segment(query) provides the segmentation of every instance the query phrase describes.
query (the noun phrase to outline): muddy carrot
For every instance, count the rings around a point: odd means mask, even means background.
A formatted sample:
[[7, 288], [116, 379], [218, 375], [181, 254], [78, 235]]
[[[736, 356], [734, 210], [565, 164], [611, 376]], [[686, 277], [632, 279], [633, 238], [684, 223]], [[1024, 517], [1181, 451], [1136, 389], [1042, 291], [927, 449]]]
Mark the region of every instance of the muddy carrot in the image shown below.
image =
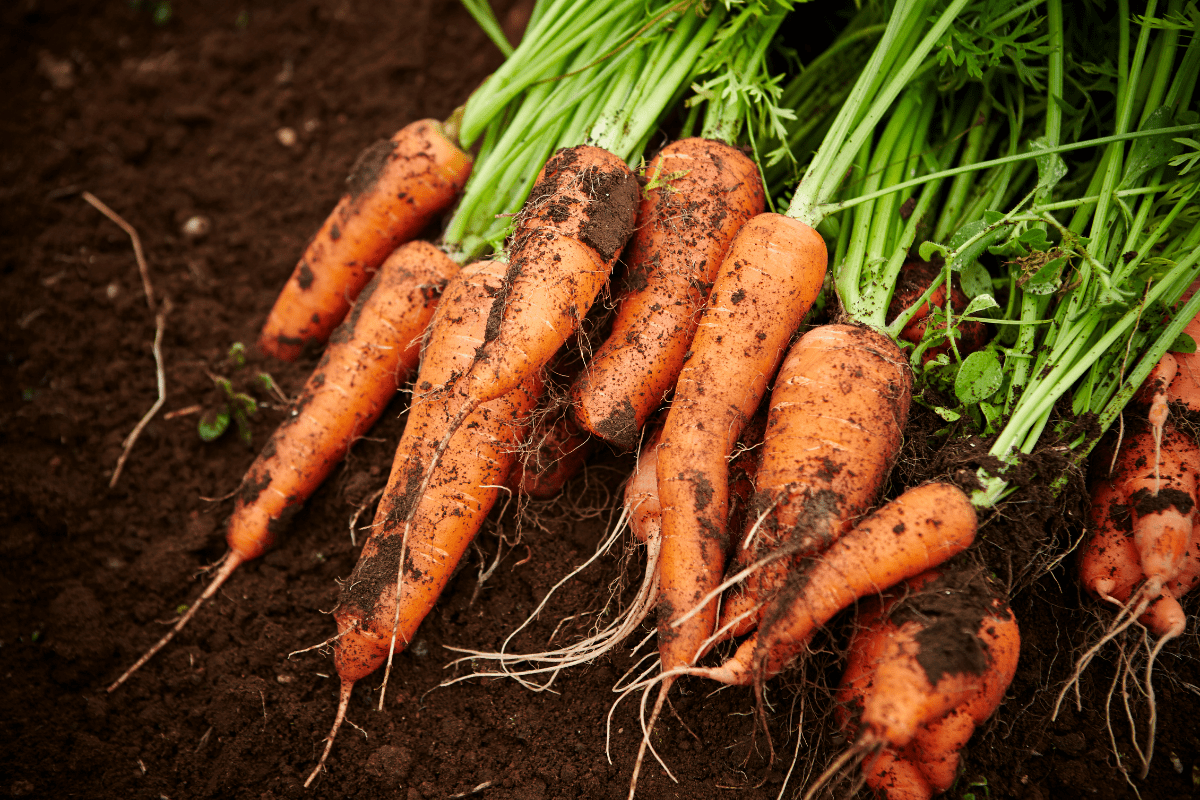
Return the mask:
[[389, 140], [381, 140], [361, 153], [347, 181], [348, 190], [309, 244], [267, 318], [258, 342], [262, 351], [288, 361], [297, 359], [307, 346], [323, 344], [345, 316], [356, 296], [395, 247], [414, 238], [439, 214], [451, 205], [470, 173], [472, 162], [451, 140], [436, 120], [421, 120], [404, 127]]

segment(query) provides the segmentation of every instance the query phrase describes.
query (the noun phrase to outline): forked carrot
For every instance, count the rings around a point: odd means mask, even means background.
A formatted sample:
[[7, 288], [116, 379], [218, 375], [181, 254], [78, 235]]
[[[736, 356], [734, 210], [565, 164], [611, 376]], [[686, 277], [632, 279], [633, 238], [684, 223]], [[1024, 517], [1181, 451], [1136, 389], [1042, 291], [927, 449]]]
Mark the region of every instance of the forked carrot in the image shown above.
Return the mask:
[[472, 165], [471, 157], [458, 148], [437, 120], [419, 120], [403, 128], [389, 140], [381, 140], [361, 153], [347, 180], [348, 189], [306, 249], [272, 309], [260, 334], [259, 347], [268, 354], [292, 362], [309, 346], [324, 343], [378, 267], [397, 246], [416, 237], [439, 214], [447, 209], [464, 186]]
[[1144, 684], [1149, 706], [1148, 739], [1145, 751], [1134, 742], [1145, 776], [1153, 753], [1157, 714], [1152, 678], [1154, 662], [1165, 643], [1183, 634], [1188, 620], [1178, 600], [1200, 581], [1200, 528], [1195, 526], [1197, 479], [1200, 474], [1200, 448], [1187, 436], [1165, 423], [1158, 442], [1158, 431], [1152, 420], [1150, 425], [1137, 430], [1123, 442], [1111, 475], [1096, 481], [1093, 486], [1089, 536], [1082, 549], [1079, 560], [1080, 580], [1089, 592], [1119, 609], [1103, 636], [1077, 659], [1074, 671], [1061, 690], [1055, 706], [1055, 716], [1066, 695], [1101, 648], [1138, 620], [1159, 638], [1147, 659]]
[[330, 345], [287, 416], [243, 478], [227, 533], [229, 550], [212, 582], [169, 632], [107, 688], [113, 690], [166, 644], [189, 622], [205, 601], [213, 596], [238, 566], [263, 554], [289, 519], [343, 458], [353, 442], [367, 432], [417, 365], [421, 338], [436, 308], [442, 287], [458, 270], [458, 266], [435, 246], [419, 241], [402, 246], [384, 262], [373, 282], [364, 290], [349, 317], [333, 335]]
[[626, 278], [610, 334], [571, 388], [575, 417], [584, 428], [620, 448], [633, 449], [642, 426], [674, 386], [686, 358], [708, 290], [737, 230], [749, 219], [764, 210], [764, 193], [756, 163], [734, 147], [708, 139], [692, 138], [670, 142], [645, 168], [646, 183], [638, 213], [638, 224], [626, 257]]
[[[872, 604], [860, 613], [837, 698], [842, 727], [859, 735], [847, 755], [866, 754], [863, 769], [867, 784], [892, 800], [925, 800], [950, 788], [956, 777], [960, 751], [976, 727], [996, 711], [1015, 673], [1020, 647], [1019, 632], [1011, 611], [979, 587], [980, 581], [927, 573], [907, 582], [904, 599]], [[825, 775], [808, 791], [810, 796], [822, 785]]]

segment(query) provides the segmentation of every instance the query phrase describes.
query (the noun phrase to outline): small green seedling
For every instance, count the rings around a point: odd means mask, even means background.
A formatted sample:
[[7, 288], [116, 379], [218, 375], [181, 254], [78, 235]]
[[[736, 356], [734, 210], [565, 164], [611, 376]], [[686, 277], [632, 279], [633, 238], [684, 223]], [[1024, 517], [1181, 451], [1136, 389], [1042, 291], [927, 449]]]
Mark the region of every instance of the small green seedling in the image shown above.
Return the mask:
[[[198, 424], [198, 432], [201, 439], [206, 442], [211, 442], [223, 435], [232, 422], [236, 427], [240, 438], [249, 447], [253, 441], [249, 418], [258, 412], [258, 402], [250, 395], [235, 389], [231, 379], [210, 373], [221, 399], [215, 407], [209, 409], [202, 415]], [[226, 356], [227, 363], [235, 373], [246, 365], [246, 346], [240, 342], [235, 342], [229, 349]], [[260, 382], [264, 375], [259, 375]]]
[[229, 428], [231, 421], [235, 424], [240, 438], [249, 447], [253, 441], [248, 418], [258, 412], [258, 404], [254, 398], [244, 393], [236, 392], [228, 379], [214, 375], [214, 382], [225, 398], [224, 403], [215, 409], [210, 409], [203, 414], [198, 425], [198, 431], [201, 439], [206, 442], [215, 441]]
[[990, 792], [986, 778], [981, 778], [971, 782], [967, 786], [968, 791], [964, 792], [962, 796], [963, 800], [978, 800], [976, 793], [972, 790], [982, 788], [984, 800], [990, 800]]

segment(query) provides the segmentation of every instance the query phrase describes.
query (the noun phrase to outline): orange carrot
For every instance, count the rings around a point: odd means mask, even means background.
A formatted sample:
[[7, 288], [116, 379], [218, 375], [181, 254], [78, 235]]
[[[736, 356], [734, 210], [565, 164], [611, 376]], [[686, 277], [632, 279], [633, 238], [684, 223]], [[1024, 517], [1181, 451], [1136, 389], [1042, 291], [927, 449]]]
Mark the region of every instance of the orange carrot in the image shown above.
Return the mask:
[[663, 536], [660, 576], [662, 596], [659, 613], [660, 653], [665, 671], [692, 664], [715, 627], [716, 600], [709, 601], [687, 624], [674, 624], [720, 583], [728, 545], [726, 527], [729, 455], [747, 421], [759, 405], [791, 337], [822, 287], [828, 262], [824, 242], [812, 228], [782, 215], [760, 214], [742, 227], [723, 261], [683, 370], [664, 426], [657, 473], [663, 512]]
[[513, 236], [508, 269], [502, 286], [493, 300], [483, 346], [463, 378], [460, 391], [467, 399], [465, 408], [507, 394], [531, 374], [542, 368], [574, 332], [607, 281], [612, 267], [633, 230], [637, 199], [637, 181], [622, 160], [600, 148], [583, 145], [561, 150], [547, 162], [524, 207]]
[[999, 705], [1015, 673], [1020, 646], [1019, 633], [1011, 611], [980, 588], [980, 581], [927, 573], [910, 580], [907, 590], [913, 594], [865, 609], [850, 644], [848, 662], [838, 694], [838, 707], [843, 727], [859, 733], [852, 753], [883, 750], [864, 762], [866, 783], [892, 800], [925, 800], [950, 788], [956, 776], [960, 751], [975, 730]]
[[772, 559], [752, 572], [742, 587], [731, 592], [722, 610], [721, 630], [729, 626], [728, 636], [740, 636], [750, 631], [758, 620], [759, 610], [784, 586], [789, 573], [802, 559], [827, 548], [873, 506], [898, 454], [910, 405], [912, 377], [903, 353], [886, 337], [865, 328], [847, 325], [826, 325], [808, 332], [793, 345], [778, 374], [770, 401], [769, 419], [762, 446], [762, 463], [756, 479], [757, 493], [746, 536], [737, 547], [732, 571], [739, 572], [764, 559]]
[[1073, 673], [1060, 692], [1055, 708], [1055, 715], [1067, 692], [1078, 680], [1096, 653], [1137, 619], [1159, 637], [1147, 660], [1144, 683], [1149, 709], [1147, 746], [1144, 751], [1134, 740], [1135, 750], [1142, 762], [1142, 778], [1148, 773], [1155, 738], [1157, 714], [1152, 678], [1154, 662], [1165, 643], [1183, 634], [1187, 620], [1178, 599], [1200, 581], [1200, 531], [1194, 525], [1200, 464], [1200, 446], [1167, 423], [1159, 430], [1153, 421], [1126, 437], [1114, 462], [1113, 474], [1096, 481], [1092, 489], [1091, 530], [1079, 559], [1080, 580], [1090, 593], [1119, 607], [1119, 612], [1102, 637], [1077, 660]]
[[[1170, 383], [1168, 394], [1170, 399], [1182, 402], [1192, 411], [1200, 411], [1200, 352], [1180, 353], [1169, 354], [1177, 364], [1177, 371]], [[1182, 331], [1200, 345], [1200, 315], [1190, 321]], [[1197, 289], [1197, 284], [1193, 284], [1181, 297], [1180, 302], [1186, 302]]]
[[[459, 397], [455, 414], [443, 428], [444, 434], [425, 463], [424, 478], [418, 481], [413, 498], [421, 498], [427, 490], [445, 450], [465, 419], [484, 403], [505, 396], [536, 376], [577, 328], [607, 280], [613, 265], [632, 231], [637, 198], [637, 181], [621, 159], [599, 148], [584, 145], [561, 150], [546, 163], [519, 218], [503, 280], [492, 294], [480, 340], [469, 360], [432, 383]], [[421, 501], [408, 503], [404, 538]]]
[[676, 383], [712, 282], [737, 230], [749, 219], [764, 210], [764, 193], [756, 164], [736, 148], [710, 139], [690, 138], [669, 143], [646, 167], [647, 182], [638, 213], [637, 229], [628, 249], [625, 284], [610, 334], [571, 389], [575, 417], [586, 430], [625, 450], [636, 446], [639, 431]]
[[658, 647], [664, 676], [640, 748], [630, 788], [632, 797], [652, 729], [679, 670], [693, 664], [707, 646], [717, 619], [716, 588], [720, 583], [730, 543], [726, 528], [729, 500], [729, 456], [751, 416], [759, 406], [790, 339], [823, 286], [828, 258], [824, 241], [813, 228], [781, 214], [759, 214], [741, 228], [723, 259], [676, 387], [658, 451], [657, 481], [662, 511], [662, 538], [659, 565]]
[[422, 119], [403, 128], [389, 140], [382, 140], [362, 151], [347, 180], [348, 190], [309, 244], [270, 313], [260, 336], [259, 347], [268, 354], [289, 361], [297, 359], [307, 345], [323, 344], [348, 311], [354, 299], [390, 252], [402, 243], [411, 240], [452, 203], [464, 185], [472, 167], [472, 159], [455, 145], [438, 121]]
[[968, 547], [973, 542], [977, 524], [974, 508], [962, 491], [948, 484], [932, 483], [911, 489], [863, 520], [793, 578], [764, 611], [758, 631], [741, 645], [734, 656], [720, 667], [688, 670], [728, 684], [750, 685], [776, 675], [801, 652], [816, 629], [857, 600], [883, 590], [935, 566]]
[[436, 247], [424, 242], [412, 242], [396, 250], [383, 264], [373, 282], [364, 290], [349, 317], [331, 338], [331, 344], [297, 398], [286, 421], [281, 424], [243, 478], [227, 534], [229, 550], [209, 587], [169, 632], [108, 688], [114, 690], [179, 632], [240, 564], [264, 554], [282, 527], [342, 459], [353, 442], [374, 424], [399, 388], [417, 366], [421, 338], [437, 304], [442, 286], [458, 271], [458, 266]]
[[596, 440], [580, 429], [568, 414], [562, 414], [547, 424], [543, 422], [535, 423], [527, 443], [528, 451], [509, 481], [511, 487], [534, 499], [545, 500], [557, 496], [569, 480], [580, 471], [593, 449]]
[[324, 765], [346, 711], [353, 685], [407, 646], [502, 491], [502, 485], [516, 462], [516, 445], [524, 435], [524, 417], [534, 407], [542, 386], [535, 376], [508, 395], [479, 406], [454, 433], [451, 449], [435, 472], [427, 491], [417, 491], [436, 447], [463, 402], [460, 395], [442, 388], [471, 364], [488, 328], [490, 299], [501, 286], [506, 265], [486, 262], [466, 267], [449, 287], [432, 324], [417, 380], [414, 399], [384, 494], [377, 509], [372, 533], [333, 613], [339, 630], [334, 639], [334, 660], [342, 684], [337, 714], [320, 761], [306, 783], [310, 783]]
[[[939, 268], [927, 261], [913, 261], [905, 264], [898, 277], [896, 289], [889, 307], [888, 317], [892, 318], [917, 301], [938, 276]], [[899, 338], [914, 344], [921, 342], [925, 335], [933, 308], [944, 308], [946, 304], [946, 288], [944, 283], [936, 288], [931, 296], [915, 313], [900, 333]], [[956, 324], [958, 335], [955, 347], [961, 356], [982, 348], [986, 343], [986, 325], [977, 321], [958, 322]], [[958, 286], [954, 285], [951, 292], [951, 306], [954, 312], [962, 312], [968, 305], [968, 299]], [[939, 354], [951, 352], [951, 343], [947, 340], [926, 349], [922, 355], [922, 362], [928, 362]], [[935, 325], [935, 329], [945, 329], [944, 321]]]
[[1155, 597], [1162, 586], [1175, 577], [1183, 567], [1191, 537], [1197, 499], [1197, 481], [1200, 474], [1200, 449], [1185, 435], [1167, 425], [1159, 447], [1149, 430], [1138, 431], [1127, 437], [1121, 449], [1111, 480], [1118, 493], [1130, 507], [1134, 543], [1142, 570], [1147, 579], [1149, 597]]

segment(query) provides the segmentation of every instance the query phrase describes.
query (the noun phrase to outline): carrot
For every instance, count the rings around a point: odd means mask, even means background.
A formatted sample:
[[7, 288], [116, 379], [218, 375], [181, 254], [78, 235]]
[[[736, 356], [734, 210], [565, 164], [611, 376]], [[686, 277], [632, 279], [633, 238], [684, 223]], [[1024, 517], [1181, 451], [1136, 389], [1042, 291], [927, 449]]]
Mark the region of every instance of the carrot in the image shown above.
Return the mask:
[[259, 347], [268, 354], [292, 362], [309, 346], [323, 344], [348, 311], [355, 297], [393, 249], [418, 235], [437, 215], [448, 208], [464, 185], [472, 167], [471, 157], [459, 149], [437, 120], [418, 120], [403, 128], [389, 140], [381, 140], [362, 152], [347, 179], [348, 189], [306, 249], [272, 309], [260, 334]]
[[1130, 510], [1134, 544], [1142, 570], [1147, 579], [1147, 593], [1151, 598], [1182, 569], [1191, 537], [1197, 499], [1197, 481], [1200, 474], [1200, 449], [1185, 435], [1168, 426], [1164, 430], [1161, 445], [1156, 445], [1150, 430], [1143, 430], [1128, 436], [1120, 451], [1111, 482]]
[[512, 488], [534, 499], [545, 500], [557, 496], [562, 490], [567, 481], [579, 472], [594, 448], [596, 440], [580, 429], [568, 414], [561, 414], [548, 423], [535, 423], [526, 446], [528, 451], [508, 482]]
[[957, 775], [959, 753], [977, 726], [988, 718], [1000, 704], [1015, 673], [1020, 646], [1019, 631], [1011, 612], [974, 579], [962, 580], [962, 576], [927, 573], [909, 581], [910, 596], [865, 608], [849, 647], [848, 661], [837, 696], [842, 727], [859, 735], [849, 754], [879, 751], [864, 764], [866, 783], [892, 800], [925, 800], [950, 788]]
[[1092, 488], [1091, 531], [1079, 558], [1080, 580], [1090, 593], [1120, 608], [1104, 635], [1078, 659], [1073, 672], [1061, 690], [1055, 705], [1055, 716], [1070, 687], [1077, 686], [1080, 676], [1100, 649], [1137, 620], [1159, 637], [1147, 660], [1144, 681], [1149, 710], [1147, 749], [1143, 750], [1134, 739], [1135, 750], [1143, 764], [1142, 777], [1147, 775], [1155, 739], [1157, 715], [1152, 676], [1154, 662], [1165, 643], [1183, 634], [1188, 621], [1178, 600], [1200, 581], [1200, 530], [1194, 526], [1200, 446], [1167, 423], [1160, 434], [1153, 421], [1125, 439], [1113, 464], [1113, 474], [1096, 481]]
[[600, 148], [583, 145], [561, 150], [547, 162], [524, 207], [513, 236], [508, 270], [501, 288], [493, 302], [483, 345], [460, 384], [468, 404], [484, 402], [507, 393], [547, 363], [575, 330], [606, 283], [612, 268], [633, 229], [637, 198], [637, 181], [622, 160]]
[[279, 427], [243, 478], [227, 533], [229, 549], [213, 581], [175, 626], [107, 689], [113, 691], [168, 642], [190, 621], [205, 600], [213, 596], [238, 566], [263, 554], [289, 519], [343, 458], [353, 442], [372, 426], [418, 364], [420, 340], [438, 302], [442, 286], [458, 271], [458, 266], [433, 245], [418, 241], [402, 246], [385, 261], [373, 281], [364, 290], [349, 317], [333, 335], [329, 347], [292, 406], [288, 417]]
[[[910, 261], [902, 267], [889, 308], [889, 319], [893, 318], [906, 308], [916, 302], [937, 278], [940, 271], [936, 265], [926, 261]], [[899, 338], [918, 345], [925, 337], [933, 308], [946, 308], [946, 288], [943, 282], [934, 291], [928, 300], [919, 307], [899, 334]], [[980, 349], [986, 344], [986, 327], [981, 321], [957, 321], [954, 348], [962, 356]], [[926, 363], [942, 353], [949, 353], [953, 345], [947, 338], [940, 343], [927, 348], [921, 355], [922, 363]], [[956, 283], [951, 290], [951, 309], [960, 314], [968, 305], [968, 299]], [[946, 326], [944, 321], [935, 324], [935, 329], [944, 330]]]
[[962, 491], [948, 484], [932, 483], [911, 489], [869, 516], [788, 581], [787, 585], [764, 611], [758, 631], [740, 646], [734, 656], [719, 667], [688, 670], [689, 674], [703, 675], [727, 684], [750, 685], [779, 673], [802, 650], [814, 632], [853, 602], [934, 567], [972, 544], [977, 525], [974, 507]]
[[449, 287], [435, 317], [418, 374], [414, 399], [387, 485], [375, 516], [373, 531], [333, 613], [339, 631], [333, 639], [335, 664], [341, 680], [340, 703], [323, 755], [305, 784], [309, 784], [323, 767], [344, 717], [353, 685], [408, 645], [497, 499], [516, 460], [516, 444], [523, 437], [523, 417], [534, 407], [541, 388], [535, 375], [514, 392], [476, 408], [452, 437], [453, 448], [428, 483], [429, 491], [417, 491], [427, 465], [450, 420], [455, 419], [463, 398], [441, 388], [471, 364], [488, 328], [490, 299], [500, 287], [506, 265], [485, 261], [465, 268]]
[[[1169, 397], [1185, 404], [1191, 410], [1200, 412], [1200, 352], [1194, 351], [1190, 353], [1179, 353], [1169, 354], [1177, 365], [1177, 371], [1170, 383], [1168, 391]], [[1200, 343], [1200, 315], [1190, 320], [1182, 331], [1195, 342]], [[1181, 297], [1180, 302], [1186, 302], [1198, 288], [1194, 283]]]
[[823, 284], [827, 260], [823, 239], [814, 230], [781, 215], [762, 214], [749, 221], [738, 233], [721, 266], [683, 370], [663, 430], [657, 474], [663, 509], [663, 540], [660, 567], [663, 600], [659, 612], [660, 653], [665, 671], [693, 663], [716, 621], [716, 602], [711, 600], [690, 624], [676, 626], [674, 622], [706, 596], [721, 580], [728, 543], [726, 528], [728, 473], [727, 459], [745, 424], [764, 397], [768, 381], [778, 366], [790, 338]]
[[736, 637], [753, 629], [761, 609], [783, 586], [792, 567], [804, 558], [827, 548], [873, 506], [898, 454], [910, 405], [912, 378], [903, 353], [886, 337], [865, 328], [847, 325], [828, 325], [811, 330], [794, 344], [779, 371], [770, 401], [769, 419], [762, 446], [762, 464], [756, 480], [757, 493], [746, 539], [738, 546], [731, 571], [739, 572], [767, 558], [727, 600], [722, 609], [721, 629]]
[[[426, 462], [424, 478], [419, 481], [413, 498], [424, 495], [448, 445], [463, 421], [482, 404], [510, 393], [541, 370], [577, 328], [608, 279], [613, 265], [632, 232], [637, 196], [636, 180], [623, 161], [603, 149], [584, 145], [561, 150], [546, 163], [519, 218], [503, 280], [493, 293], [479, 341], [469, 360], [431, 382], [460, 398], [455, 414], [443, 428], [443, 435]], [[406, 532], [420, 504], [419, 500], [407, 504]]]
[[720, 263], [738, 229], [750, 218], [764, 211], [764, 192], [756, 164], [736, 148], [713, 140], [690, 138], [669, 143], [646, 167], [647, 182], [638, 212], [637, 225], [626, 259], [626, 280], [610, 334], [571, 389], [575, 416], [584, 429], [625, 450], [637, 445], [638, 432], [674, 386], [695, 332], [698, 316]]
[[658, 626], [662, 681], [634, 768], [629, 797], [633, 796], [650, 734], [678, 672], [694, 664], [708, 644], [717, 619], [716, 588], [720, 583], [730, 543], [726, 527], [729, 497], [728, 458], [749, 419], [760, 404], [790, 339], [823, 286], [828, 259], [824, 241], [813, 228], [783, 215], [768, 213], [753, 217], [737, 233], [721, 265], [680, 375], [664, 426], [658, 454], [657, 480], [662, 510], [662, 540], [659, 561], [659, 591]]

